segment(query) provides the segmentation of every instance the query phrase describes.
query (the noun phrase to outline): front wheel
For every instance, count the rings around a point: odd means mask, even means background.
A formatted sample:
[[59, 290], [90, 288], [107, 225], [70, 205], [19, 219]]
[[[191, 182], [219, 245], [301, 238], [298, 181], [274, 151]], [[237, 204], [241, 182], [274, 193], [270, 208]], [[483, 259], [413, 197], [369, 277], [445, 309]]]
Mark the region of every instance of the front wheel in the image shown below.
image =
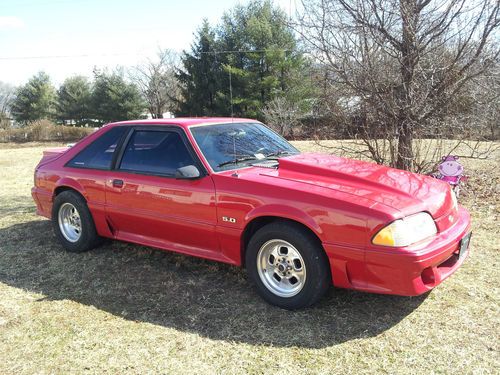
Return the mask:
[[280, 307], [293, 310], [312, 305], [322, 297], [331, 285], [331, 278], [327, 258], [317, 238], [299, 224], [283, 222], [275, 222], [267, 225], [257, 231], [250, 240], [246, 253], [246, 266], [249, 277], [256, 286], [259, 293], [267, 302]]

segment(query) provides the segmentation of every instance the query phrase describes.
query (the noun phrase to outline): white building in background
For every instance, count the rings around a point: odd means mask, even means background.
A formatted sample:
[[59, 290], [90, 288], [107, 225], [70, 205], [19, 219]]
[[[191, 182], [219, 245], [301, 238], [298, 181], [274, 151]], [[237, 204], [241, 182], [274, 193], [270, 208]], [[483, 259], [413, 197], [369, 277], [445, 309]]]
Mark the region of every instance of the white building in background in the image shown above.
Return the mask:
[[[163, 118], [173, 118], [176, 116], [172, 115], [174, 114], [170, 112], [167, 112], [163, 113]], [[147, 119], [151, 119], [153, 118], [151, 114], [149, 112], [144, 114], [145, 115]]]

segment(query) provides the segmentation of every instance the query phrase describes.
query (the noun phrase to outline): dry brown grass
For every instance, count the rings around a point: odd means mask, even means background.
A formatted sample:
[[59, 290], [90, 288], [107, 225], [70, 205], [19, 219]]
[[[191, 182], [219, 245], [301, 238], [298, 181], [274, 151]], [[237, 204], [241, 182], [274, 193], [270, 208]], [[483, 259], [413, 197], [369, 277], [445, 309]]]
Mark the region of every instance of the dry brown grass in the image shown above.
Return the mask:
[[[313, 308], [297, 312], [284, 311], [265, 304], [248, 285], [243, 271], [234, 267], [124, 243], [112, 242], [86, 254], [68, 254], [56, 243], [48, 221], [36, 216], [30, 194], [33, 169], [46, 145], [27, 148], [5, 145], [0, 151], [0, 373], [187, 373], [353, 373], [499, 373], [499, 325], [498, 194], [484, 184], [498, 184], [498, 161], [465, 160], [472, 188], [462, 202], [472, 210], [474, 231], [472, 255], [455, 275], [428, 295], [410, 298], [366, 294], [332, 289], [326, 298]], [[308, 148], [312, 145], [298, 142], [298, 148]], [[487, 173], [488, 179], [475, 178]]]

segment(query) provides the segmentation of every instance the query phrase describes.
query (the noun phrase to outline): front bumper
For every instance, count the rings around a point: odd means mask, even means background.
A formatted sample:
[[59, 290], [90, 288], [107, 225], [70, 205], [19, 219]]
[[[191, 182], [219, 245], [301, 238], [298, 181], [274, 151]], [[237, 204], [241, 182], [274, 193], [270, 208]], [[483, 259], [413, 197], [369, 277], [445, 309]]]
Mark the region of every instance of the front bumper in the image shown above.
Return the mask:
[[468, 255], [469, 249], [459, 258], [459, 246], [461, 239], [470, 232], [470, 216], [467, 210], [461, 207], [458, 211], [457, 219], [453, 226], [444, 231], [438, 233], [432, 240], [416, 245], [397, 249], [375, 246], [363, 249], [348, 248], [331, 244], [323, 244], [330, 260], [333, 281], [336, 286], [375, 293], [392, 294], [410, 296], [420, 295], [432, 289], [452, 274], [461, 266]]

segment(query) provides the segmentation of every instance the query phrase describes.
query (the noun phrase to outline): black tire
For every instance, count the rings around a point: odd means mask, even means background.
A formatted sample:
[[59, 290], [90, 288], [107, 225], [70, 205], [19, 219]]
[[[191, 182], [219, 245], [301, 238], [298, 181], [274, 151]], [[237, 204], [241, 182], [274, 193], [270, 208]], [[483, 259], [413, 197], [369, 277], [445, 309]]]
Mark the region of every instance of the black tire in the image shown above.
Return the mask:
[[[247, 247], [245, 257], [247, 272], [250, 279], [256, 287], [258, 293], [264, 300], [273, 305], [290, 310], [294, 310], [310, 306], [320, 300], [331, 286], [331, 275], [327, 257], [318, 239], [306, 229], [299, 224], [291, 222], [275, 222], [267, 225], [258, 230], [251, 238]], [[306, 277], [301, 290], [295, 295], [287, 297], [283, 297], [276, 294], [262, 281], [258, 268], [258, 258], [259, 252], [263, 245], [275, 239], [284, 240], [293, 246], [300, 254], [304, 262], [306, 271]]]
[[[55, 197], [52, 212], [52, 223], [54, 232], [56, 237], [66, 251], [76, 253], [84, 252], [92, 249], [99, 245], [102, 241], [102, 238], [98, 236], [93, 219], [84, 198], [79, 193], [69, 190], [67, 190], [62, 192]], [[60, 227], [58, 218], [60, 209], [66, 202], [74, 206], [80, 216], [81, 230], [78, 239], [74, 242], [68, 240], [63, 234]]]

